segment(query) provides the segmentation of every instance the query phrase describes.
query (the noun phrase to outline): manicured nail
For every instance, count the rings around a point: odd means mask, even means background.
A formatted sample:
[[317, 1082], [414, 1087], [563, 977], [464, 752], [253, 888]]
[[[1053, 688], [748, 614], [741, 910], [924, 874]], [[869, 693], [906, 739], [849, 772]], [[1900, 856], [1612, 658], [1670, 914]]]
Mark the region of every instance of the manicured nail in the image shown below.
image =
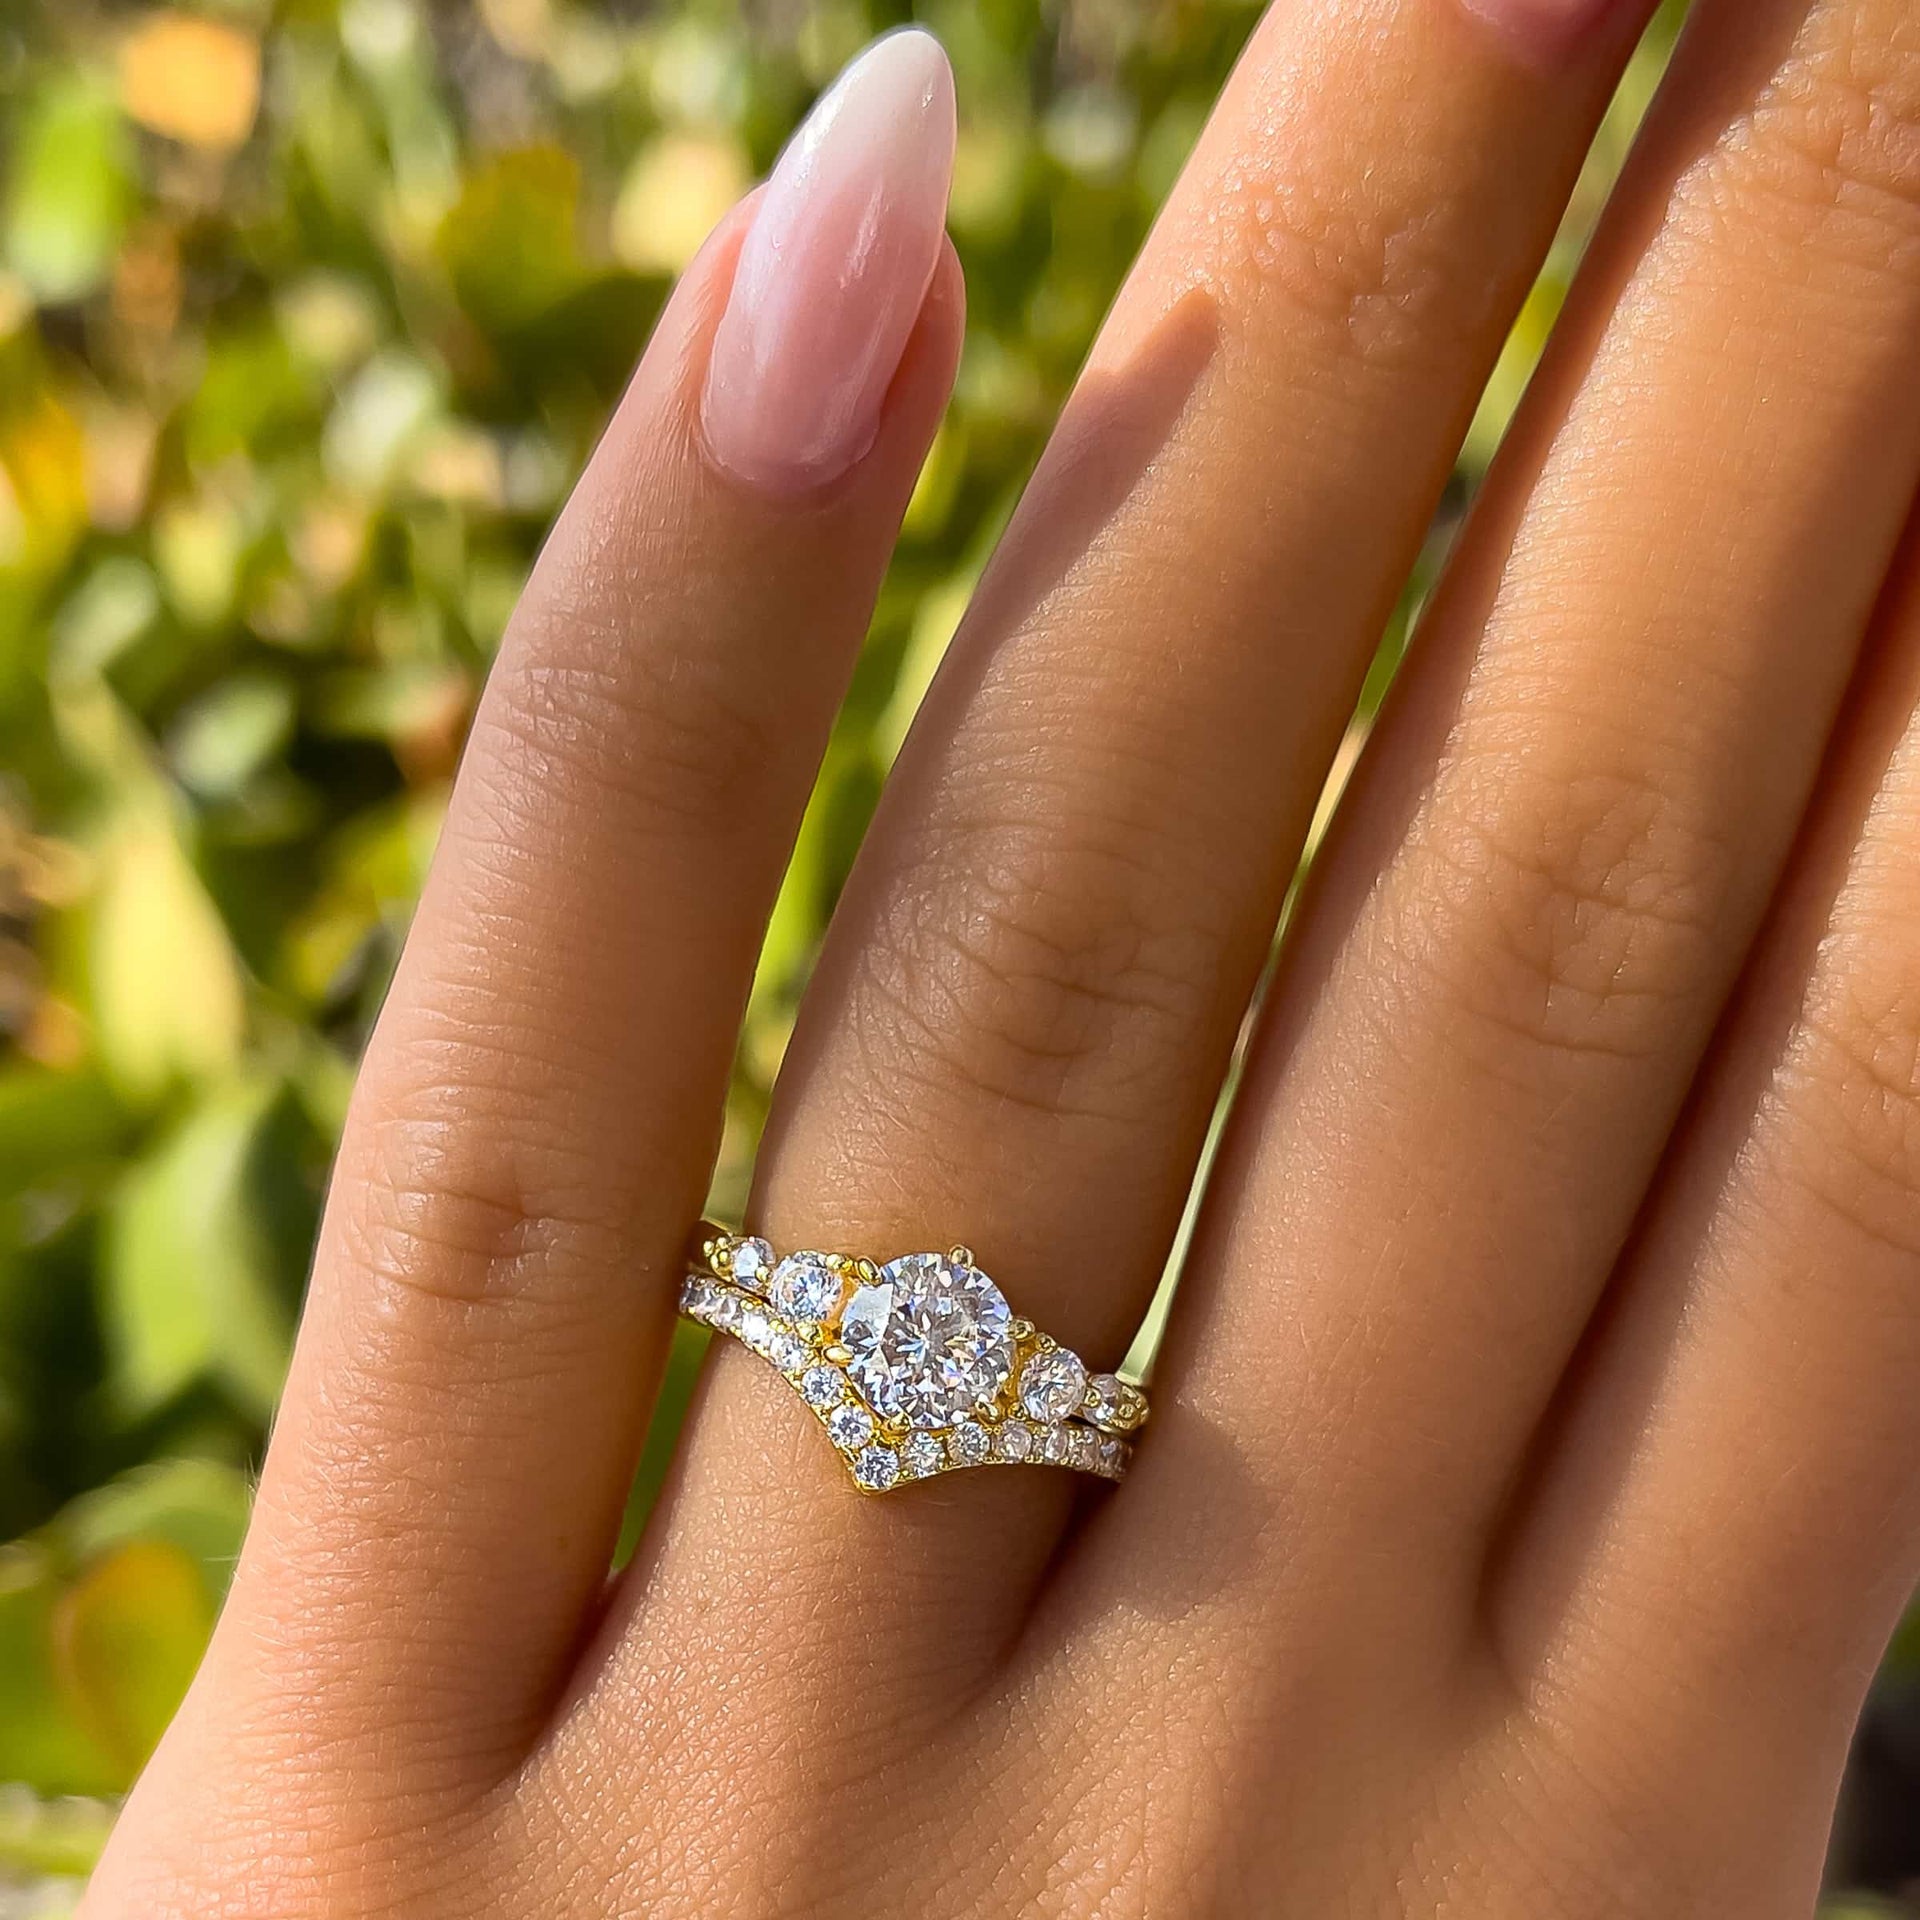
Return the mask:
[[719, 462], [758, 487], [791, 491], [823, 483], [848, 469], [872, 445], [887, 391], [918, 318], [940, 252], [953, 162], [956, 114], [952, 74], [943, 50], [930, 34], [910, 28], [881, 38], [856, 59], [819, 101], [776, 165], [740, 253], [730, 297], [715, 335], [704, 398], [706, 440]]
[[1462, 0], [1468, 11], [1513, 36], [1524, 53], [1537, 58], [1563, 55], [1608, 18], [1634, 9], [1624, 0]]

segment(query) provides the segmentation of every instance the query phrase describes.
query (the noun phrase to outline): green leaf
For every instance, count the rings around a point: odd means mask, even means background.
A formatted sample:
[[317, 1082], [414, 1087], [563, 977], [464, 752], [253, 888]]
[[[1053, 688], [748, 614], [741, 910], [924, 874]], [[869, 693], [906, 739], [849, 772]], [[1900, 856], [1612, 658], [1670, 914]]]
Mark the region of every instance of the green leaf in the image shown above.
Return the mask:
[[276, 1276], [274, 1243], [252, 1161], [279, 1089], [275, 1084], [256, 1082], [221, 1088], [132, 1169], [111, 1206], [103, 1253], [104, 1310], [116, 1403], [125, 1415], [150, 1414], [204, 1376], [217, 1380], [248, 1410], [264, 1417], [274, 1404], [290, 1347], [291, 1323]]
[[44, 302], [71, 301], [88, 293], [105, 281], [133, 204], [133, 143], [114, 97], [104, 83], [85, 73], [56, 71], [24, 108], [15, 142], [5, 213], [5, 258], [14, 273]]
[[173, 1544], [196, 1562], [210, 1595], [223, 1597], [242, 1543], [250, 1513], [251, 1489], [247, 1477], [234, 1467], [208, 1460], [173, 1459], [139, 1468], [73, 1501], [52, 1525], [55, 1536], [75, 1562], [85, 1563], [134, 1539], [161, 1539]]
[[575, 291], [587, 276], [575, 239], [581, 178], [577, 160], [557, 146], [538, 146], [500, 154], [471, 174], [440, 230], [439, 250], [463, 305], [482, 326], [504, 332], [524, 327]]
[[200, 795], [215, 799], [235, 796], [283, 752], [294, 732], [295, 692], [289, 681], [280, 675], [262, 672], [234, 676], [218, 684], [184, 712], [169, 736], [169, 755], [182, 780]]
[[92, 1072], [64, 1073], [25, 1064], [0, 1069], [0, 1193], [19, 1191], [37, 1182], [107, 1158], [124, 1144], [129, 1123], [127, 1112], [102, 1078]]

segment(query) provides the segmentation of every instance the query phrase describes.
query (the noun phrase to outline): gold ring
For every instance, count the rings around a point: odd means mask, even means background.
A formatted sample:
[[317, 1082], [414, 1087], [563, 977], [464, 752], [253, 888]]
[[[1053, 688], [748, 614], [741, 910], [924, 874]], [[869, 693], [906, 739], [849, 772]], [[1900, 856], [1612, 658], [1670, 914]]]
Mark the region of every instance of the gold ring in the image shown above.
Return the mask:
[[704, 1228], [697, 1256], [683, 1282], [680, 1305], [686, 1317], [735, 1339], [773, 1366], [821, 1423], [859, 1488], [876, 1493], [952, 1470], [991, 1465], [1055, 1465], [1118, 1481], [1133, 1452], [1129, 1439], [1148, 1418], [1147, 1397], [1137, 1384], [1112, 1373], [1092, 1374], [1078, 1355], [1018, 1316], [966, 1246], [902, 1256], [884, 1264], [846, 1254], [799, 1251], [777, 1257], [767, 1240]]

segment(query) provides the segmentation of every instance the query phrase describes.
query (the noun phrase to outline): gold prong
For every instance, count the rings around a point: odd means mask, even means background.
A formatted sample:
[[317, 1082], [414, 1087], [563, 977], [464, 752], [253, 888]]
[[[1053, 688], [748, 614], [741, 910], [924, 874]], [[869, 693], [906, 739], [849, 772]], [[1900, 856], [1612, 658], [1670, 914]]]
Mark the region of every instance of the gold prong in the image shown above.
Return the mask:
[[971, 1267], [975, 1266], [975, 1256], [972, 1249], [964, 1244], [958, 1244], [949, 1249], [948, 1259], [956, 1265]]
[[861, 1258], [854, 1263], [853, 1270], [862, 1281], [870, 1285], [877, 1283], [880, 1278], [880, 1269], [871, 1259]]
[[1038, 1330], [1033, 1322], [1024, 1318], [1016, 1318], [1011, 1322], [1009, 1330], [1012, 1337], [1016, 1342], [1022, 1343], [1034, 1340]]
[[824, 1358], [829, 1362], [843, 1367], [850, 1363], [853, 1357], [850, 1350], [839, 1344], [833, 1344], [824, 1349]]

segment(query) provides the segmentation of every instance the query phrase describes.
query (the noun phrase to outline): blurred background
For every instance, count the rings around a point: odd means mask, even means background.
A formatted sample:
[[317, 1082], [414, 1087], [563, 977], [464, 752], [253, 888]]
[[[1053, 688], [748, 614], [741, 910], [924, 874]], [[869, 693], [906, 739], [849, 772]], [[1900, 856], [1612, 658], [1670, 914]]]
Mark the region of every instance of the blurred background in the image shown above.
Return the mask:
[[[66, 1913], [125, 1789], [192, 1675], [233, 1560], [291, 1335], [327, 1166], [358, 1055], [405, 929], [479, 682], [544, 528], [586, 456], [675, 274], [848, 54], [909, 11], [870, 0], [213, 0], [170, 7], [8, 0], [0, 17], [0, 1541], [0, 1875], [0, 1920]], [[733, 1215], [800, 985], [890, 759], [1102, 313], [1255, 16], [1254, 0], [951, 0], [917, 9], [952, 51], [963, 110], [952, 225], [970, 281], [971, 332], [955, 404], [930, 461], [773, 923], [738, 1064], [714, 1209]], [[1834, 1865], [1832, 1920], [1920, 1909], [1920, 1632], [1895, 1649], [1860, 1744]], [[1608, 119], [1562, 234], [1483, 405], [1410, 596], [1383, 644], [1354, 741], [1391, 674], [1417, 601], [1521, 391], [1680, 22], [1664, 7]], [[641, 1515], [699, 1350], [688, 1337], [634, 1497]]]

